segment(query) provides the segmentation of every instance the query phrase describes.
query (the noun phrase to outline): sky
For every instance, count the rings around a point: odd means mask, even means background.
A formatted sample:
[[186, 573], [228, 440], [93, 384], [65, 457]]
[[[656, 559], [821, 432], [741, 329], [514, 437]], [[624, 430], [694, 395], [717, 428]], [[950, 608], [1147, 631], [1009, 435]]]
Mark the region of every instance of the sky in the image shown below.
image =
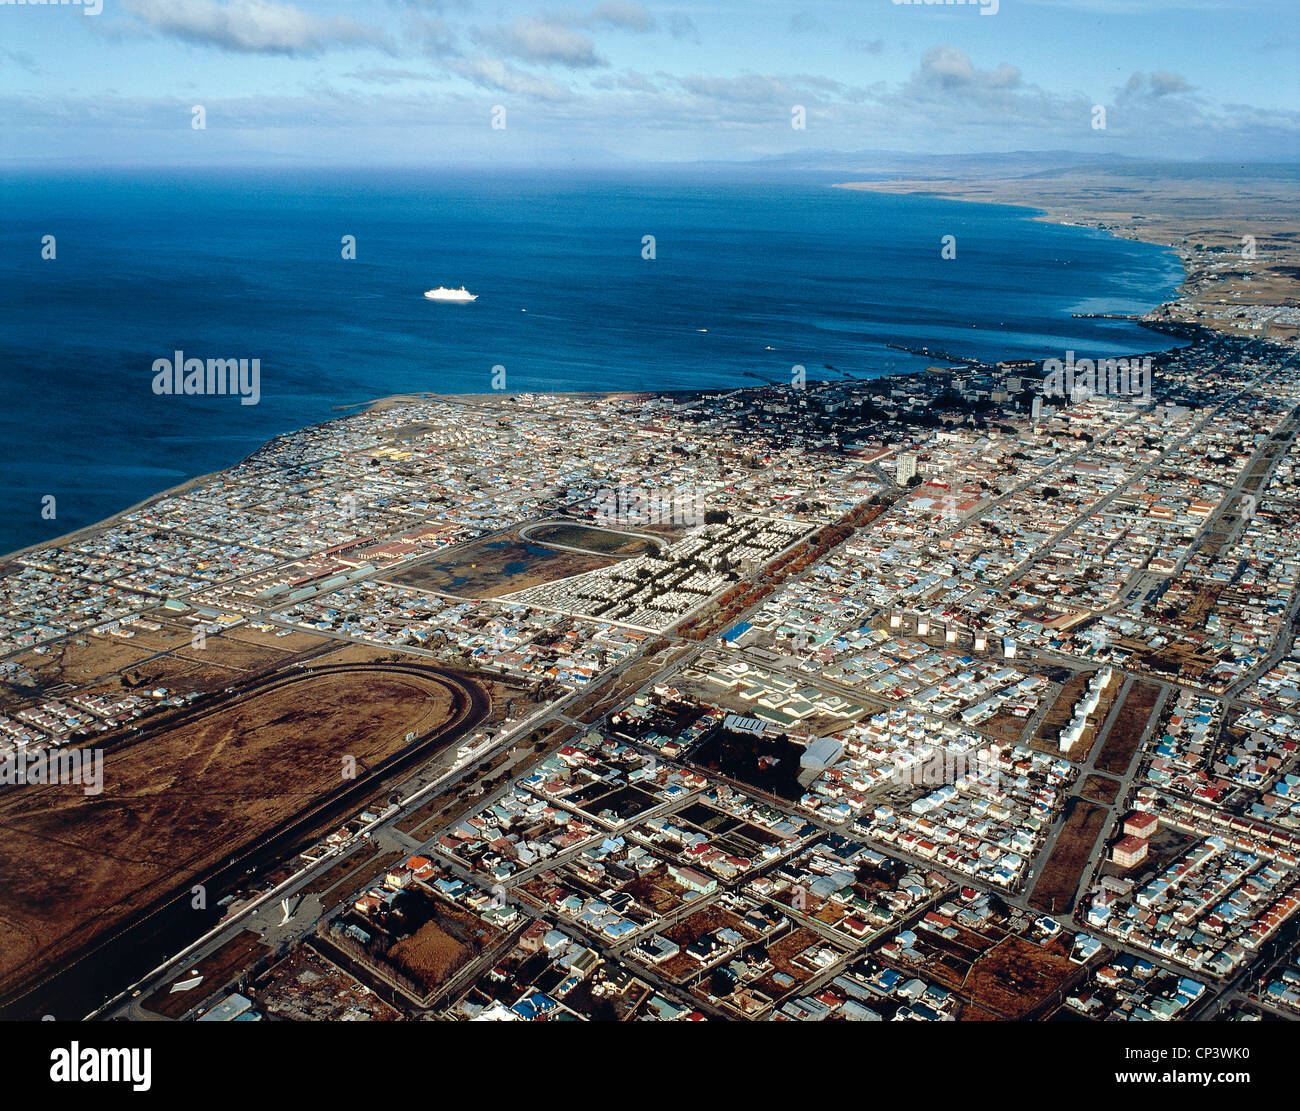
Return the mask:
[[1175, 160], [1300, 161], [1300, 0], [969, 0], [965, 5], [883, 0], [693, 0], [578, 0], [495, 3], [490, 0], [90, 0], [54, 6], [0, 0], [0, 166], [487, 165], [583, 166], [764, 159], [814, 151], [899, 151], [931, 155], [1030, 150], [1067, 150]]

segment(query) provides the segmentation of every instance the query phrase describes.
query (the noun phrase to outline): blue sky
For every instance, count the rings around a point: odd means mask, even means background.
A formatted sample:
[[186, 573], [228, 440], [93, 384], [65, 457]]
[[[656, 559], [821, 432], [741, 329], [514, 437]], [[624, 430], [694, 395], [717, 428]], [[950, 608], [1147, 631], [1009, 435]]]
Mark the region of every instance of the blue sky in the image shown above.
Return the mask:
[[[0, 164], [523, 164], [556, 165], [755, 158], [804, 151], [896, 150], [926, 154], [1063, 149], [1182, 159], [1300, 161], [1299, 0], [981, 0], [991, 8], [868, 0], [678, 2], [671, 0], [499, 3], [481, 0], [97, 0], [103, 12], [0, 1]], [[206, 110], [206, 129], [191, 127], [193, 105]], [[1106, 130], [1091, 126], [1097, 104], [1106, 106]], [[790, 126], [796, 104], [807, 114], [804, 130]], [[505, 129], [490, 126], [497, 105], [505, 107]]]

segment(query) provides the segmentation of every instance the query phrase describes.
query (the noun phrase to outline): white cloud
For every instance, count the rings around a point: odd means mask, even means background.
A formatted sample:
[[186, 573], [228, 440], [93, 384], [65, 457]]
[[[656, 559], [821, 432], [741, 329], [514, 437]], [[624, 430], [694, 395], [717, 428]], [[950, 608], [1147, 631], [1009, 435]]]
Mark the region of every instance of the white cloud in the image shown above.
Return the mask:
[[590, 23], [603, 24], [620, 29], [634, 32], [643, 33], [653, 30], [657, 25], [655, 18], [643, 5], [627, 0], [609, 0], [597, 7], [590, 18]]
[[481, 33], [481, 40], [496, 47], [503, 52], [524, 61], [545, 64], [559, 64], [575, 68], [591, 68], [606, 65], [605, 60], [596, 54], [592, 41], [587, 36], [556, 20], [537, 17], [525, 17], [508, 26]]
[[925, 88], [946, 90], [997, 89], [1014, 89], [1022, 83], [1020, 69], [1005, 62], [991, 70], [979, 70], [964, 52], [949, 46], [939, 45], [928, 49], [922, 58], [920, 67], [913, 78], [913, 82]]
[[789, 83], [776, 76], [752, 74], [734, 78], [717, 78], [700, 75], [687, 76], [681, 79], [681, 87], [689, 93], [722, 102], [734, 104], [791, 104], [793, 91]]
[[1160, 96], [1189, 91], [1191, 87], [1185, 78], [1180, 75], [1161, 71], [1154, 71], [1150, 76], [1150, 85], [1154, 95]]
[[572, 92], [556, 83], [519, 70], [497, 59], [485, 57], [449, 62], [448, 69], [482, 88], [535, 98], [541, 101], [556, 102], [572, 99]]
[[213, 0], [126, 0], [125, 8], [157, 32], [189, 42], [234, 52], [297, 55], [317, 54], [331, 47], [387, 45], [383, 34], [343, 17], [318, 17], [291, 5], [270, 0], [229, 0], [228, 4]]

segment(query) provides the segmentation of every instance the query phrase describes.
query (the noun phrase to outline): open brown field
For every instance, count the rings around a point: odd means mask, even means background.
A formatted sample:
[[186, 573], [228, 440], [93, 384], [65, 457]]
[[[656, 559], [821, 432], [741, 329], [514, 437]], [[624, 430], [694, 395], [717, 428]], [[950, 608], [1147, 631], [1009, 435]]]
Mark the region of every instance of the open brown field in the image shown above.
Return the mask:
[[[172, 622], [160, 622], [163, 626], [156, 631], [124, 626], [131, 636], [115, 635], [105, 632], [88, 632], [81, 636], [58, 641], [48, 646], [48, 655], [44, 658], [61, 657], [98, 675], [96, 668], [116, 669], [118, 665], [116, 657], [123, 650], [142, 657], [188, 645], [193, 634], [191, 628]], [[157, 620], [156, 614], [144, 614], [145, 620]]]
[[[433, 671], [361, 669], [292, 674], [255, 690], [235, 703], [212, 706], [122, 741], [105, 753], [102, 794], [87, 797], [78, 785], [34, 785], [6, 791], [0, 799], [0, 870], [7, 878], [0, 892], [0, 986], [9, 989], [62, 961], [97, 938], [137, 917], [176, 889], [205, 874], [406, 749], [409, 731], [422, 738], [438, 734], [457, 718], [482, 712], [482, 695], [471, 714], [469, 695]], [[343, 779], [344, 756], [356, 759], [355, 780]]]
[[1084, 870], [1097, 839], [1103, 831], [1107, 809], [1078, 798], [1071, 798], [1066, 805], [1072, 807], [1029, 900], [1029, 905], [1052, 914], [1063, 914], [1070, 910]]
[[246, 677], [241, 671], [223, 666], [214, 655], [202, 660], [182, 658], [169, 654], [154, 657], [124, 671], [121, 676], [108, 676], [104, 686], [95, 689], [144, 690], [161, 687], [175, 693], [214, 692]]
[[1120, 784], [1115, 780], [1099, 775], [1088, 775], [1077, 793], [1093, 801], [1106, 804], [1113, 804], [1118, 796]]
[[[79, 685], [133, 666], [152, 655], [158, 650], [117, 638], [91, 636], [64, 640], [51, 646], [45, 654], [29, 651], [14, 658], [14, 662], [31, 672], [43, 689], [65, 682], [75, 682]], [[174, 639], [176, 644], [190, 642], [188, 636]]]
[[[125, 639], [104, 634], [86, 637], [81, 639], [114, 641], [147, 652], [165, 651], [187, 644], [193, 635], [193, 622], [188, 622], [169, 612], [157, 609], [141, 614], [142, 621], [159, 623], [160, 629], [153, 630], [134, 625], [126, 626], [134, 635]], [[57, 651], [71, 642], [64, 640], [57, 643], [51, 651]]]
[[994, 1013], [970, 1003], [959, 1004], [960, 1008], [958, 1015], [959, 1020], [963, 1022], [984, 1022], [1005, 1021]]
[[534, 744], [538, 751], [555, 749], [569, 742], [580, 731], [576, 726], [565, 724], [542, 736], [537, 735], [540, 731], [532, 735], [535, 739]]
[[1011, 712], [1003, 710], [996, 713], [989, 718], [975, 726], [978, 731], [1003, 742], [1014, 742], [1019, 740], [1026, 727], [1026, 719], [1018, 716]]
[[662, 544], [636, 535], [602, 527], [556, 522], [548, 522], [541, 525], [526, 527], [526, 536], [528, 540], [540, 545], [579, 548], [592, 553], [604, 555], [633, 556], [661, 548]]
[[1097, 771], [1123, 776], [1128, 770], [1161, 690], [1155, 683], [1136, 681], [1129, 689], [1095, 762]]
[[[270, 951], [251, 930], [244, 930], [194, 965], [182, 966], [172, 979], [142, 1002], [143, 1008], [170, 1019], [178, 1019], [188, 1011], [214, 994], [239, 973]], [[191, 978], [195, 973], [204, 977], [201, 983], [188, 990], [171, 992], [172, 985]]]
[[243, 673], [257, 672], [279, 664], [291, 654], [283, 648], [254, 643], [238, 637], [223, 633], [219, 635], [208, 635], [203, 640], [201, 649], [187, 642], [173, 651], [173, 655], [182, 660], [190, 660], [203, 665], [216, 665]]
[[318, 645], [322, 638], [312, 633], [296, 629], [287, 630], [276, 627], [274, 631], [267, 631], [248, 625], [241, 625], [222, 633], [223, 639], [244, 642], [272, 648], [287, 653], [296, 653]]
[[976, 959], [962, 989], [977, 1005], [1010, 1020], [1019, 1020], [1051, 1002], [1054, 995], [1074, 975], [1081, 973], [1081, 969], [1069, 961], [1068, 953], [1060, 940], [1044, 946], [1015, 935], [1009, 935]]
[[441, 985], [472, 956], [472, 951], [445, 931], [435, 921], [427, 921], [413, 934], [399, 940], [388, 952], [387, 957], [399, 970], [415, 979], [426, 991]]

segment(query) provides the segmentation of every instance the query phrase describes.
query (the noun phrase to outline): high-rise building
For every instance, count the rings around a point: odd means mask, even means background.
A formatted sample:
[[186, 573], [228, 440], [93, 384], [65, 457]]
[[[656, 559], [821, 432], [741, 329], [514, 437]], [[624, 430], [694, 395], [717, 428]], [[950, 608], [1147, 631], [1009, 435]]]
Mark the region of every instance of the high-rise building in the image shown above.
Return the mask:
[[897, 475], [896, 480], [899, 485], [904, 485], [917, 474], [917, 457], [913, 452], [899, 456], [897, 466]]

